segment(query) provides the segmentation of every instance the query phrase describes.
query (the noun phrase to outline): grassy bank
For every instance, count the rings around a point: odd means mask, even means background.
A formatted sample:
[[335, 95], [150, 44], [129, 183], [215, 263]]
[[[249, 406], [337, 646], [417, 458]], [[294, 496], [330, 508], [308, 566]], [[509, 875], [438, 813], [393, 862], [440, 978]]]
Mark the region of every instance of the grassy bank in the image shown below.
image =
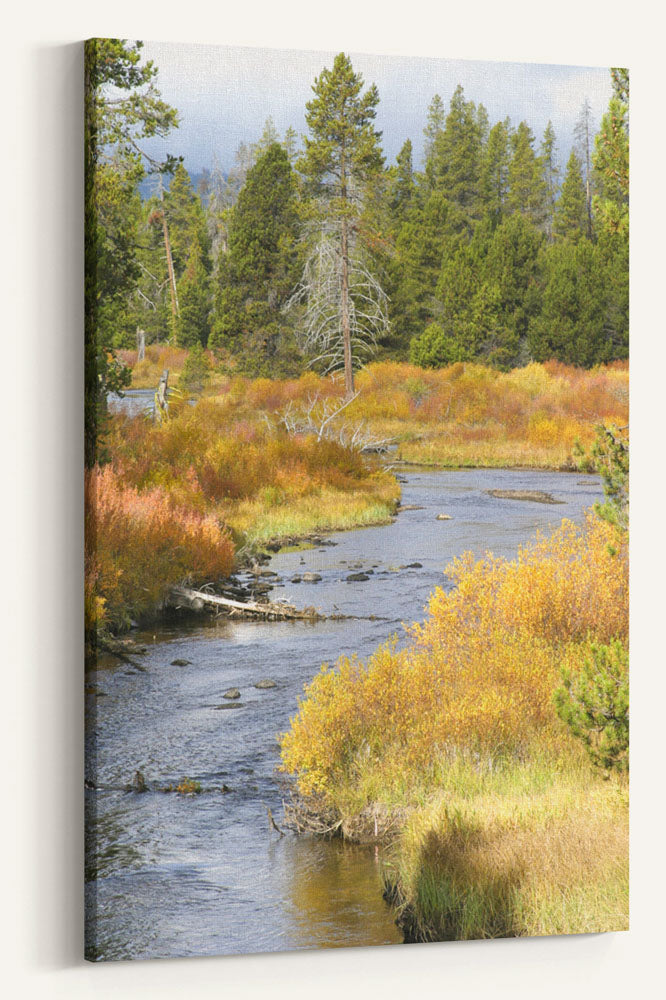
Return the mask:
[[384, 875], [400, 912], [399, 920], [409, 940], [443, 940], [601, 932], [628, 928], [628, 786], [624, 780], [604, 781], [585, 760], [562, 762], [557, 767], [549, 758], [497, 765], [492, 771], [485, 771], [474, 762], [459, 762], [440, 769], [436, 785], [423, 806], [412, 810], [393, 850]]
[[448, 570], [458, 586], [450, 592], [434, 591], [425, 623], [411, 627], [407, 646], [385, 645], [366, 662], [342, 657], [332, 670], [325, 666], [308, 688], [282, 744], [283, 768], [296, 776], [298, 791], [311, 813], [319, 813], [353, 839], [389, 838], [393, 845], [386, 877], [410, 938], [435, 939], [619, 929], [627, 922], [626, 784], [596, 772], [554, 709], [553, 698], [564, 665], [575, 675], [589, 657], [593, 643], [627, 642], [628, 585], [626, 541], [615, 528], [591, 514], [582, 530], [565, 521], [551, 538], [540, 538], [522, 549], [516, 560], [460, 558]]

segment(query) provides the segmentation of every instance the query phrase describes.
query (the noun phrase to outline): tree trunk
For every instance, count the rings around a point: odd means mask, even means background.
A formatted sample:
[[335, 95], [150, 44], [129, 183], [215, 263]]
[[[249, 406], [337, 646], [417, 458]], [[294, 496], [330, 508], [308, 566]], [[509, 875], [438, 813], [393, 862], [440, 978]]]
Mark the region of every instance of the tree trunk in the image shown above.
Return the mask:
[[143, 361], [145, 358], [145, 331], [137, 326], [136, 338], [137, 342], [137, 362]]
[[169, 417], [168, 396], [168, 382], [169, 370], [165, 369], [162, 374], [158, 387], [155, 394], [154, 417], [157, 423], [161, 425]]
[[168, 227], [165, 209], [163, 204], [164, 196], [161, 174], [159, 188], [162, 205], [161, 216], [169, 281], [172, 317], [172, 332], [175, 338], [177, 326], [177, 320], [179, 313], [179, 307], [175, 274], [168, 231]]
[[341, 193], [341, 199], [343, 203], [343, 216], [341, 222], [341, 253], [342, 263], [341, 286], [341, 319], [343, 339], [343, 352], [346, 396], [349, 400], [354, 394], [354, 384], [349, 307], [349, 257], [348, 234], [348, 220], [345, 213], [347, 198], [346, 169], [346, 151], [343, 143], [341, 151], [340, 171]]
[[345, 386], [347, 399], [354, 395], [354, 381], [352, 360], [351, 336], [349, 310], [349, 273], [347, 220], [343, 218], [342, 223], [341, 248], [342, 265], [341, 298], [341, 316], [343, 339]]

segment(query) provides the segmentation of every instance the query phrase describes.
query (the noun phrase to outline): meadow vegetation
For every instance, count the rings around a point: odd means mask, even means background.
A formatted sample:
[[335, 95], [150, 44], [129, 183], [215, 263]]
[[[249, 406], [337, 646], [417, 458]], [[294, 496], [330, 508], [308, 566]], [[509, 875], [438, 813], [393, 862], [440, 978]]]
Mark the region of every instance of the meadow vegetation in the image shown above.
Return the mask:
[[[626, 425], [628, 418], [628, 363], [617, 362], [588, 370], [551, 361], [532, 364], [506, 372], [476, 363], [457, 363], [435, 370], [394, 362], [372, 363], [356, 376], [357, 397], [345, 411], [345, 420], [351, 424], [364, 423], [375, 438], [392, 440], [397, 446], [392, 458], [413, 463], [443, 467], [518, 467], [572, 469], [581, 468], [581, 450], [589, 449], [594, 440], [596, 423]], [[307, 373], [299, 378], [281, 380], [232, 378], [213, 371], [208, 393], [236, 401], [243, 397], [248, 409], [274, 418], [288, 406], [305, 407], [315, 396], [322, 400], [344, 399], [344, 387], [339, 380]], [[177, 380], [188, 354], [175, 348], [146, 348], [146, 359], [132, 369], [132, 387], [155, 387], [163, 368], [170, 368]]]

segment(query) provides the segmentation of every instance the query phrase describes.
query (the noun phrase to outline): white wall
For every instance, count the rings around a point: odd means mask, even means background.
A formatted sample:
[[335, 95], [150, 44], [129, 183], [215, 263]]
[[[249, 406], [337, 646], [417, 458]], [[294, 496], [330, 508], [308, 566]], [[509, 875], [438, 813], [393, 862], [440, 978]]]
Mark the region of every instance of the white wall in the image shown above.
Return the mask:
[[[652, 995], [657, 987], [637, 984], [662, 968], [663, 820], [664, 649], [657, 631], [663, 601], [663, 534], [659, 486], [663, 482], [662, 403], [656, 382], [664, 363], [663, 268], [664, 118], [656, 112], [664, 93], [660, 61], [665, 21], [656, 3], [568, 0], [549, 5], [516, 0], [447, 5], [416, 0], [338, 0], [329, 4], [291, 0], [175, 4], [171, 14], [163, 0], [113, 0], [106, 7], [80, 2], [10, 3], [3, 14], [2, 160], [0, 270], [6, 288], [0, 298], [3, 506], [0, 553], [9, 646], [2, 649], [4, 722], [0, 780], [3, 843], [1, 872], [3, 964], [0, 979], [11, 997], [161, 997], [203, 996], [296, 998], [361, 997], [616, 997]], [[86, 966], [82, 961], [82, 780], [81, 587], [82, 306], [81, 39], [91, 35], [310, 48], [600, 65], [627, 64], [632, 68], [632, 156], [633, 240], [632, 309], [633, 731], [633, 863], [632, 930], [624, 935], [338, 951], [307, 954]]]

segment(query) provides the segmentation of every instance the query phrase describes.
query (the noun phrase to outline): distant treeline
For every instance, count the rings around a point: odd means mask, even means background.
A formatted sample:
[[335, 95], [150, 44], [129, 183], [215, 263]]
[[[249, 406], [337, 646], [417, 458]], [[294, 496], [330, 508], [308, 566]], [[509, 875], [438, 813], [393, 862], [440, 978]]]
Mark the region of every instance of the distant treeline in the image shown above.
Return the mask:
[[[427, 110], [423, 170], [413, 162], [412, 143], [407, 138], [393, 165], [383, 161], [380, 133], [372, 133], [378, 168], [354, 174], [353, 165], [335, 222], [348, 218], [350, 235], [363, 250], [364, 269], [372, 275], [375, 314], [380, 290], [388, 304], [373, 328], [375, 356], [433, 367], [474, 359], [505, 369], [550, 358], [586, 367], [628, 356], [628, 74], [612, 69], [613, 98], [598, 128], [587, 101], [581, 107], [573, 146], [563, 173], [551, 123], [537, 139], [526, 122], [490, 121], [485, 107], [468, 99], [459, 85], [446, 103], [436, 94]], [[97, 315], [98, 337], [111, 348], [132, 348], [141, 329], [146, 341], [210, 348], [226, 371], [249, 375], [294, 376], [313, 363], [317, 353], [302, 335], [305, 299], [295, 301], [307, 265], [312, 268], [313, 233], [322, 234], [321, 192], [326, 178], [316, 176], [316, 161], [325, 145], [310, 106], [310, 137], [279, 136], [270, 117], [257, 144], [239, 148], [235, 167], [225, 174], [218, 165], [197, 175], [195, 186], [183, 163], [171, 163], [171, 175], [160, 184], [160, 172], [144, 160], [142, 170], [118, 185], [108, 223], [119, 230], [133, 265], [119, 293], [99, 299]], [[335, 108], [335, 73], [339, 62], [359, 94], [363, 81], [340, 56], [329, 78], [323, 71], [318, 94]], [[369, 122], [381, 97], [372, 86], [360, 100]], [[350, 287], [350, 305], [360, 314], [364, 304]], [[328, 198], [328, 220], [336, 214], [336, 200]], [[308, 287], [307, 305], [321, 291]]]

